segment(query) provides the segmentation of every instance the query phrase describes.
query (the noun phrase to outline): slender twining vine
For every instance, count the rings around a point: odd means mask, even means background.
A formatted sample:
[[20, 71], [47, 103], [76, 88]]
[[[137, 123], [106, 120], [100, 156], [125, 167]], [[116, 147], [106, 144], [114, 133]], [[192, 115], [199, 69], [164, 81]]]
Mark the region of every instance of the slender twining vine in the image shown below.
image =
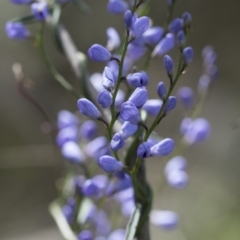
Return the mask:
[[[6, 23], [6, 33], [10, 39], [27, 40], [34, 46], [53, 78], [76, 99], [76, 108], [83, 116], [79, 116], [67, 110], [60, 110], [57, 119], [57, 127], [53, 124], [39, 102], [34, 98], [25, 84], [25, 78], [20, 64], [15, 64], [13, 68], [16, 79], [16, 86], [21, 95], [36, 108], [46, 122], [51, 125], [50, 132], [66, 161], [66, 173], [58, 182], [59, 197], [51, 204], [49, 209], [64, 238], [68, 240], [151, 240], [149, 227], [150, 223], [164, 230], [170, 230], [178, 227], [179, 217], [177, 213], [169, 210], [152, 210], [155, 187], [148, 183], [145, 162], [154, 157], [168, 159], [164, 170], [158, 169], [163, 173], [169, 186], [180, 190], [188, 184], [187, 160], [181, 155], [185, 149], [196, 143], [206, 140], [210, 133], [210, 123], [200, 116], [207, 99], [207, 95], [218, 74], [216, 63], [217, 57], [213, 48], [209, 45], [203, 49], [203, 74], [198, 81], [197, 96], [195, 101], [193, 90], [187, 86], [179, 88], [175, 97], [175, 90], [193, 59], [194, 53], [192, 47], [186, 45], [191, 34], [192, 20], [190, 13], [186, 12], [179, 18], [173, 18], [177, 0], [167, 0], [168, 9], [163, 27], [154, 25], [153, 21], [147, 15], [151, 7], [151, 0], [109, 0], [107, 6], [108, 13], [121, 15], [125, 28], [121, 38], [115, 27], [107, 28], [107, 42], [106, 47], [96, 43], [91, 45], [86, 54], [78, 50], [61, 20], [61, 13], [68, 4], [76, 4], [82, 14], [95, 14], [83, 0], [10, 0], [14, 4], [31, 5], [31, 13], [27, 16], [14, 19]], [[79, 89], [72, 85], [60, 74], [52, 61], [45, 48], [44, 33], [46, 28], [50, 28], [56, 47], [68, 60], [76, 76]], [[180, 124], [181, 139], [175, 142], [172, 138], [161, 138], [161, 132], [156, 132], [156, 128], [177, 106], [177, 98], [184, 108], [184, 118]], [[152, 62], [162, 60], [168, 81], [158, 83], [156, 87], [157, 99], [149, 99], [148, 87], [151, 74], [148, 70]], [[87, 67], [92, 61], [106, 63], [102, 73], [88, 74]], [[169, 54], [174, 48], [178, 48], [178, 59], [177, 65]], [[37, 26], [34, 35], [27, 28], [29, 24]], [[101, 125], [104, 129], [104, 135], [98, 135], [98, 129]], [[95, 19], [96, 25], [102, 19]]]

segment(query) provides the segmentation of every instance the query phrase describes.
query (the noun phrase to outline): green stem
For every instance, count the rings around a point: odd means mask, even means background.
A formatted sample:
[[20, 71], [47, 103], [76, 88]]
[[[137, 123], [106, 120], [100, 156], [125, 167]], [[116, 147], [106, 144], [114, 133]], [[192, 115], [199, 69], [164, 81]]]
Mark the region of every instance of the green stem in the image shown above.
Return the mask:
[[67, 81], [57, 70], [51, 63], [47, 56], [44, 48], [43, 39], [44, 28], [44, 24], [41, 24], [40, 29], [37, 40], [37, 44], [36, 45], [42, 58], [42, 59], [46, 66], [54, 77], [57, 82], [65, 89], [70, 93], [76, 98], [78, 99], [79, 97], [79, 93], [75, 90], [73, 86], [67, 82]]

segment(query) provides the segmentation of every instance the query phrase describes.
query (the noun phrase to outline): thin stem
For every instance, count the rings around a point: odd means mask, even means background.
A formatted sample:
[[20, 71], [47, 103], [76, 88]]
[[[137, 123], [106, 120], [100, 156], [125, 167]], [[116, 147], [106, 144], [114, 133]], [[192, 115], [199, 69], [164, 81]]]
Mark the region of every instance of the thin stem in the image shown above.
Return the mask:
[[37, 40], [37, 44], [36, 45], [42, 58], [42, 59], [46, 66], [54, 77], [57, 82], [65, 89], [69, 92], [76, 98], [78, 99], [79, 97], [79, 93], [75, 90], [73, 86], [67, 82], [67, 81], [57, 70], [51, 63], [48, 58], [44, 48], [43, 40], [44, 28], [44, 24], [41, 24], [40, 29]]

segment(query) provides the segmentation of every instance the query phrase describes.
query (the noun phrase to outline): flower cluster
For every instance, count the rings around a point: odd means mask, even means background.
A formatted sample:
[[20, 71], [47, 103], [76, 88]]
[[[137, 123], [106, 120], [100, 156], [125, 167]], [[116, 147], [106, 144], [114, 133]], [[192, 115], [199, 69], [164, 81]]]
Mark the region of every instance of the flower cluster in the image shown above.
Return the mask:
[[[216, 63], [217, 56], [213, 48], [209, 46], [203, 50], [204, 73], [200, 78], [195, 102], [193, 90], [186, 86], [179, 88], [175, 97], [174, 91], [180, 78], [186, 71], [194, 56], [193, 49], [186, 44], [191, 31], [192, 16], [187, 12], [183, 13], [181, 17], [172, 19], [172, 14], [176, 1], [167, 1], [169, 12], [169, 16], [164, 27], [154, 25], [148, 16], [142, 16], [138, 10], [145, 7], [145, 0], [126, 1], [122, 0], [108, 0], [107, 9], [111, 14], [120, 14], [125, 28], [125, 33], [122, 40], [116, 28], [110, 27], [106, 30], [107, 41], [105, 46], [95, 43], [88, 49], [87, 54], [92, 61], [105, 63], [101, 73], [94, 73], [89, 77], [81, 73], [81, 81], [85, 83], [84, 87], [91, 86], [91, 91], [80, 97], [73, 88], [53, 67], [44, 54], [41, 41], [40, 47], [44, 60], [57, 81], [77, 98], [76, 107], [84, 117], [79, 118], [78, 113], [74, 114], [66, 110], [59, 111], [57, 125], [59, 130], [56, 138], [56, 142], [68, 164], [68, 170], [60, 185], [61, 197], [56, 205], [60, 207], [60, 214], [54, 219], [64, 225], [62, 232], [67, 228], [79, 240], [121, 240], [130, 234], [132, 238], [141, 239], [143, 225], [149, 220], [152, 224], [164, 229], [170, 230], [177, 227], [179, 218], [176, 212], [168, 210], [152, 210], [152, 191], [145, 174], [145, 161], [151, 161], [151, 157], [169, 159], [163, 172], [168, 184], [175, 189], [182, 189], [188, 184], [187, 162], [184, 156], [176, 155], [175, 146], [183, 150], [192, 145], [206, 140], [210, 134], [210, 125], [208, 121], [200, 116], [203, 104], [210, 86], [215, 80], [218, 74]], [[65, 0], [58, 0], [51, 4], [46, 1], [18, 0], [10, 0], [15, 4], [31, 5], [32, 20], [41, 24], [45, 21], [53, 22], [53, 17], [55, 10], [72, 1]], [[155, 132], [157, 126], [177, 107], [177, 101], [183, 105], [185, 118], [180, 123], [181, 141], [174, 141], [170, 136], [163, 138]], [[149, 98], [148, 86], [150, 82], [150, 74], [148, 68], [151, 62], [156, 57], [161, 57], [168, 81], [161, 81], [156, 84], [156, 98]], [[33, 38], [21, 19], [6, 23], [6, 32], [9, 38], [23, 40]], [[169, 52], [176, 47], [179, 53], [179, 62], [174, 61]], [[105, 132], [100, 134], [96, 121], [103, 123]], [[116, 214], [124, 219], [120, 224], [115, 220], [109, 219]], [[71, 53], [76, 60], [78, 52], [74, 52], [72, 46]], [[139, 63], [139, 59], [145, 59], [145, 64], [141, 67]], [[131, 218], [139, 217], [133, 226]], [[130, 219], [127, 230], [124, 229], [128, 219]], [[42, 36], [40, 31], [37, 39], [41, 40]], [[85, 65], [80, 69], [86, 73]], [[144, 240], [150, 240], [149, 236]], [[86, 121], [85, 117], [91, 118]], [[55, 24], [58, 31], [59, 26]]]

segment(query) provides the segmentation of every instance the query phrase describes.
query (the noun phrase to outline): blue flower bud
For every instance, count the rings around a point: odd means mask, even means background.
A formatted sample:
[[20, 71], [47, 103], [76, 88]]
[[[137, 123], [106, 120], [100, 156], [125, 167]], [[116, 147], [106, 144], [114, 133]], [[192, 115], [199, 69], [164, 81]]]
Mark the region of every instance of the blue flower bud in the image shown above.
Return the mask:
[[115, 28], [109, 27], [111, 28], [108, 28], [106, 32], [107, 32], [108, 41], [107, 42], [107, 49], [110, 51], [114, 51], [112, 50], [117, 49], [120, 45], [121, 41], [118, 33]]
[[116, 96], [115, 103], [115, 108], [120, 108], [122, 103], [124, 102], [125, 98], [125, 93], [120, 89], [119, 89]]
[[92, 118], [97, 119], [101, 117], [102, 116], [100, 112], [97, 108], [92, 102], [85, 98], [80, 98], [82, 99], [79, 99], [77, 103], [79, 111], [84, 115], [85, 115]]
[[216, 65], [212, 64], [210, 66], [209, 64], [206, 68], [206, 72], [210, 77], [213, 81], [214, 80], [218, 78], [218, 69]]
[[77, 237], [78, 240], [93, 240], [93, 235], [91, 231], [87, 230], [84, 230], [80, 232]]
[[177, 35], [177, 43], [179, 47], [183, 47], [185, 43], [186, 39], [185, 35], [183, 31], [179, 31]]
[[162, 101], [158, 99], [149, 99], [151, 100], [147, 100], [147, 102], [142, 106], [142, 110], [143, 108], [147, 113], [149, 115], [155, 117], [157, 116], [162, 106]]
[[88, 156], [92, 158], [97, 159], [102, 156], [106, 154], [107, 154], [108, 150], [108, 142], [106, 137], [105, 136], [101, 136], [96, 138], [87, 144], [85, 151]]
[[146, 102], [148, 98], [148, 92], [145, 87], [138, 87], [140, 88], [136, 88], [134, 92], [131, 95], [128, 101], [133, 103], [137, 108], [141, 108]]
[[167, 93], [166, 88], [164, 82], [159, 82], [157, 87], [157, 91], [158, 95], [161, 99], [164, 99], [165, 98]]
[[103, 77], [102, 75], [104, 74], [98, 73], [93, 73], [89, 78], [90, 81], [94, 88], [97, 92], [102, 92], [100, 91], [104, 90], [104, 88], [102, 84]]
[[25, 5], [32, 3], [32, 0], [11, 0], [11, 3], [16, 4], [27, 4]]
[[122, 215], [126, 218], [130, 218], [136, 207], [136, 205], [133, 199], [130, 199], [128, 200], [121, 205], [121, 211]]
[[69, 111], [65, 110], [61, 110], [58, 114], [57, 124], [59, 129], [62, 129], [66, 127], [73, 126], [77, 126], [79, 123], [80, 122], [76, 115], [72, 113]]
[[67, 127], [60, 130], [56, 138], [56, 141], [59, 147], [63, 146], [63, 144], [69, 141], [74, 141], [75, 143], [78, 139], [78, 130], [77, 126], [72, 126], [74, 125]]
[[164, 66], [168, 75], [171, 76], [173, 75], [174, 68], [174, 64], [172, 58], [170, 56], [166, 55], [165, 55], [163, 59]]
[[177, 156], [173, 157], [173, 158], [169, 160], [164, 169], [165, 176], [169, 175], [171, 173], [169, 172], [178, 171], [186, 171], [187, 166], [187, 162], [185, 158], [181, 156]]
[[133, 124], [127, 121], [125, 121], [121, 127], [121, 128], [120, 132], [124, 139], [126, 139], [131, 136], [135, 134], [136, 133], [138, 129], [138, 125]]
[[36, 3], [38, 2], [32, 4], [31, 7], [32, 14], [34, 15], [37, 20], [43, 21], [47, 19], [49, 15], [49, 11], [47, 3], [43, 1], [44, 2], [40, 2]]
[[193, 106], [194, 100], [194, 95], [192, 89], [188, 87], [182, 87], [178, 90], [177, 94], [181, 102], [185, 108], [191, 108]]
[[182, 55], [184, 63], [188, 65], [189, 64], [192, 62], [194, 53], [192, 48], [191, 47], [188, 47], [184, 48]]
[[144, 42], [147, 44], [151, 45], [155, 45], [159, 42], [162, 37], [164, 33], [164, 29], [161, 27], [153, 27], [149, 28], [145, 33], [144, 31], [143, 38]]
[[150, 147], [150, 148], [158, 143], [159, 141], [157, 138], [150, 136], [147, 141]]
[[82, 192], [85, 196], [90, 197], [96, 197], [100, 194], [100, 190], [98, 186], [90, 179], [89, 179], [85, 181], [82, 187]]
[[82, 194], [82, 187], [85, 181], [86, 181], [86, 177], [82, 175], [80, 175], [74, 178], [74, 180], [75, 186], [78, 193]]
[[127, 232], [123, 229], [118, 229], [114, 231], [109, 235], [108, 240], [123, 240], [125, 237], [125, 233]]
[[25, 26], [25, 25], [19, 22], [7, 22], [5, 26], [5, 30], [8, 37], [8, 38], [12, 39], [23, 40], [27, 39], [30, 35], [30, 33], [26, 27]]
[[120, 134], [122, 133], [116, 133], [113, 137], [110, 143], [111, 148], [115, 151], [117, 151], [123, 147], [124, 145], [124, 139], [122, 135]]
[[187, 131], [193, 120], [190, 118], [184, 118], [181, 123], [180, 126], [180, 131], [183, 136]]
[[105, 90], [101, 92], [98, 96], [98, 103], [104, 108], [109, 108], [111, 106], [112, 102], [112, 95], [109, 91]]
[[[104, 236], [109, 235], [110, 232], [112, 227], [107, 215], [105, 211], [101, 210], [100, 209], [95, 217], [94, 221], [96, 228], [96, 234], [98, 235], [102, 235]], [[106, 238], [103, 239], [106, 240]]]
[[174, 19], [171, 23], [170, 23], [168, 28], [170, 32], [177, 34], [178, 32], [182, 30], [183, 24], [183, 20], [179, 18]]
[[166, 115], [167, 114], [170, 113], [176, 106], [177, 105], [177, 101], [175, 96], [170, 96], [167, 101], [165, 107], [164, 111]]
[[113, 195], [113, 199], [120, 204], [125, 203], [123, 202], [130, 200], [131, 198], [132, 200], [134, 196], [134, 192], [133, 187], [130, 187], [117, 193]]
[[102, 190], [106, 188], [108, 184], [108, 177], [105, 175], [97, 175], [93, 177], [92, 180], [98, 187], [101, 191]]
[[155, 145], [151, 147], [150, 152], [151, 152], [151, 156], [165, 156], [169, 155], [172, 151], [174, 147], [174, 141], [172, 139], [168, 138], [166, 138]]
[[156, 46], [154, 49], [153, 54], [152, 52], [152, 57], [155, 57], [157, 55], [162, 56], [174, 48], [175, 44], [175, 38], [173, 34], [172, 33], [168, 33]]
[[166, 177], [168, 184], [172, 187], [177, 189], [181, 189], [185, 188], [188, 182], [188, 175], [185, 171], [179, 170], [175, 170], [173, 171], [172, 171], [166, 175]]
[[71, 206], [67, 205], [66, 205], [62, 207], [62, 212], [65, 217], [67, 221], [67, 222], [71, 224], [73, 222], [74, 218], [74, 210]]
[[216, 64], [217, 56], [216, 52], [215, 52], [213, 47], [208, 45], [209, 46], [204, 47], [204, 48], [202, 52], [202, 56], [204, 61], [204, 63], [206, 66], [209, 65]]
[[81, 125], [80, 130], [80, 137], [84, 139], [89, 140], [95, 137], [97, 133], [97, 126], [95, 122], [91, 120], [88, 120], [86, 121]]
[[128, 8], [128, 6], [126, 2], [122, 0], [109, 0], [107, 7], [108, 11], [113, 14], [121, 14], [125, 12]]
[[201, 142], [205, 140], [209, 137], [210, 133], [210, 125], [208, 121], [206, 119], [202, 118], [198, 118], [194, 120], [193, 120], [186, 131], [184, 135], [184, 139], [188, 144], [192, 144]]
[[202, 75], [199, 80], [198, 85], [198, 91], [199, 93], [203, 93], [203, 92], [205, 93], [208, 89], [209, 85], [211, 81], [211, 78], [207, 75]]
[[184, 14], [183, 12], [182, 18], [185, 26], [191, 25], [190, 24], [192, 21], [192, 17], [190, 13], [186, 12]]
[[132, 13], [130, 10], [127, 10], [124, 15], [124, 23], [127, 29], [130, 29], [132, 26], [132, 16], [133, 18]]
[[149, 142], [142, 142], [144, 143], [140, 144], [137, 150], [137, 156], [140, 158], [146, 158], [150, 156], [150, 147], [148, 143]]
[[[138, 46], [131, 43], [128, 46], [126, 55], [128, 59], [129, 59], [133, 62], [137, 61], [138, 60], [144, 56], [147, 50], [148, 49], [144, 46]], [[132, 65], [131, 63], [130, 67]], [[128, 64], [129, 66], [129, 63]]]
[[145, 86], [147, 85], [149, 81], [149, 77], [148, 77], [147, 73], [142, 71], [143, 72], [134, 73], [127, 76], [127, 80], [130, 85], [134, 87], [140, 87]]
[[77, 143], [72, 141], [70, 141], [65, 143], [64, 143], [61, 149], [61, 152], [64, 157], [71, 162], [77, 164], [82, 163], [85, 159], [85, 157], [82, 151]]
[[175, 212], [171, 211], [161, 210], [153, 210], [150, 215], [150, 221], [152, 224], [164, 229], [169, 230], [175, 229], [177, 226], [179, 221], [179, 217], [178, 216]]
[[120, 116], [122, 120], [131, 122], [132, 124], [136, 124], [136, 125], [141, 121], [139, 111], [133, 103], [129, 102], [125, 102], [121, 105]]
[[150, 21], [148, 17], [144, 16], [139, 18], [134, 22], [133, 26], [132, 24], [132, 29], [130, 31], [130, 36], [135, 39], [141, 36], [142, 36], [143, 33], [148, 29], [150, 25]]
[[118, 161], [114, 158], [110, 156], [106, 155], [101, 157], [100, 157], [98, 161], [99, 164], [101, 168], [105, 171], [109, 173], [112, 173], [116, 171], [121, 171], [123, 169], [123, 165], [122, 162]]
[[102, 77], [102, 84], [104, 88], [110, 91], [114, 88], [115, 83], [115, 79], [116, 80], [113, 72], [112, 69], [107, 66], [104, 69], [104, 71]]
[[106, 62], [110, 61], [111, 57], [111, 53], [104, 47], [98, 44], [95, 44], [91, 46], [88, 50], [88, 54], [89, 58], [93, 61], [100, 62]]

